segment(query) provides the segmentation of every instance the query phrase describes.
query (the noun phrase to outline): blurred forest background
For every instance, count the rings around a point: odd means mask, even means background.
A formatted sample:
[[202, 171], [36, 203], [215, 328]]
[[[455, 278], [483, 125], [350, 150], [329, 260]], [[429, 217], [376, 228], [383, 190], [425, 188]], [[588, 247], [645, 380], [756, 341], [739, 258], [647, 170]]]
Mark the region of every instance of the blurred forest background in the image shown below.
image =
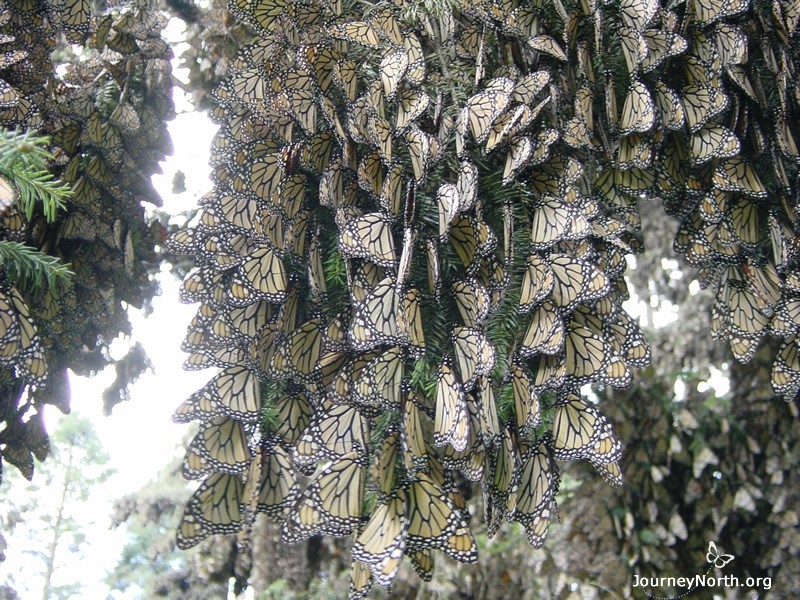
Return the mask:
[[[94, 483], [106, 477], [102, 449], [92, 446], [90, 426], [80, 421], [46, 434], [42, 418], [45, 404], [70, 411], [66, 369], [88, 376], [111, 367], [118, 377], [96, 406], [113, 419], [113, 406], [129, 399], [127, 389], [148, 367], [146, 349], [136, 346], [121, 360], [112, 360], [109, 346], [116, 337], [131, 334], [125, 307], [147, 308], [157, 290], [155, 276], [166, 264], [172, 277], [183, 278], [194, 264], [163, 249], [165, 239], [194, 214], [164, 214], [150, 180], [171, 148], [165, 122], [174, 117], [172, 86], [183, 87], [197, 111], [212, 111], [212, 95], [237, 51], [255, 38], [254, 30], [231, 17], [226, 2], [195, 3], [182, 0], [126, 4], [9, 0], [0, 6], [0, 42], [5, 56], [0, 63], [0, 126], [50, 136], [42, 144], [8, 134], [8, 162], [0, 156], [0, 173], [19, 193], [3, 210], [0, 239], [23, 244], [69, 264], [70, 276], [52, 275], [44, 259], [5, 255], [0, 303], [3, 313], [2, 391], [0, 445], [4, 485], [22, 485], [20, 474], [34, 482], [29, 505], [3, 506], [0, 559], [17, 562], [15, 547], [1, 547], [8, 532], [33, 526], [54, 532], [52, 547], [39, 549], [46, 572], [57, 543], [80, 553], [80, 524], [72, 522], [57, 505], [48, 516], [38, 498], [54, 479], [63, 483], [62, 501], [81, 503]], [[689, 211], [668, 216], [657, 194], [639, 201], [641, 252], [630, 258], [625, 278], [632, 301], [625, 305], [637, 314], [652, 351], [652, 365], [634, 372], [634, 383], [625, 389], [594, 385], [593, 393], [626, 448], [620, 462], [625, 485], [612, 488], [585, 463], [562, 463], [557, 515], [541, 550], [532, 550], [520, 523], [506, 524], [491, 539], [487, 535], [480, 484], [460, 480], [480, 553], [478, 564], [463, 565], [442, 557], [430, 582], [423, 582], [404, 561], [389, 594], [399, 598], [569, 598], [644, 597], [632, 584], [635, 577], [682, 577], [705, 572], [709, 541], [736, 558], [726, 571], [740, 577], [771, 577], [772, 590], [701, 589], [691, 597], [791, 597], [800, 587], [800, 446], [797, 398], [786, 400], [774, 392], [770, 379], [782, 336], [765, 336], [747, 364], [737, 361], [728, 345], [709, 335], [717, 290], [672, 244]], [[280, 525], [258, 514], [248, 545], [237, 535], [213, 536], [187, 552], [175, 549], [175, 533], [191, 491], [181, 476], [181, 461], [164, 466], [140, 492], [117, 500], [112, 518], [115, 527], [124, 526], [128, 542], [106, 583], [125, 597], [185, 599], [222, 598], [255, 590], [255, 598], [338, 598], [346, 596], [350, 580], [350, 542], [320, 535], [293, 546], [281, 543]], [[71, 188], [57, 214], [48, 214], [45, 204], [23, 202], [32, 167], [21, 160], [37, 143], [49, 152], [47, 171]], [[794, 10], [785, 46], [795, 53], [796, 3], [755, 3], [748, 16]], [[161, 35], [170, 19], [185, 27], [181, 41], [168, 44]], [[43, 598], [82, 597], [80, 589], [50, 587]], [[173, 184], [178, 195], [190, 173], [177, 173]], [[171, 75], [172, 64], [187, 70], [184, 82]], [[4, 583], [0, 598], [18, 598], [13, 588]], [[792, 94], [798, 94], [796, 79], [786, 66]], [[796, 332], [800, 320], [783, 328]], [[664, 588], [657, 595], [681, 592]]]

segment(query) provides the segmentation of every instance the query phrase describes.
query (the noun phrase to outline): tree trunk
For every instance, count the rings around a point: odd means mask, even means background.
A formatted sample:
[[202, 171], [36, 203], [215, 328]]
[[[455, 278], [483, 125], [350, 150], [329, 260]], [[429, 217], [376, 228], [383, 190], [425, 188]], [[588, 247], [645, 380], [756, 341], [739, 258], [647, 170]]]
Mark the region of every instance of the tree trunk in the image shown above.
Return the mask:
[[47, 550], [47, 554], [45, 558], [45, 573], [42, 594], [42, 600], [48, 600], [51, 589], [51, 579], [55, 566], [55, 557], [61, 533], [61, 527], [63, 520], [63, 513], [66, 502], [69, 485], [71, 479], [73, 455], [71, 446], [70, 447], [66, 466], [61, 494], [57, 508], [56, 518], [52, 531], [52, 538]]

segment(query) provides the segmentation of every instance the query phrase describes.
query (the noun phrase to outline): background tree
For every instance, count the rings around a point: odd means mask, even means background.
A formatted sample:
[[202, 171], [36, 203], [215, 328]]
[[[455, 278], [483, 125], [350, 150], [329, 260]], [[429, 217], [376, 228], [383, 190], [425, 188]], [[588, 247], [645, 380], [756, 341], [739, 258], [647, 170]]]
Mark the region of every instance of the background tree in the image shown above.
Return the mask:
[[[24, 597], [40, 596], [44, 599], [72, 597], [80, 593], [86, 584], [79, 570], [73, 567], [82, 554], [88, 530], [100, 516], [87, 509], [92, 492], [114, 472], [107, 466], [108, 458], [88, 419], [73, 415], [62, 419], [51, 436], [52, 444], [49, 460], [42, 464], [40, 476], [23, 490], [9, 491], [16, 477], [12, 476], [3, 485], [3, 518], [8, 532], [13, 533], [7, 540], [9, 546], [5, 552], [7, 581], [13, 586], [22, 587]], [[11, 498], [18, 498], [16, 505]]]
[[[153, 278], [158, 262], [154, 249], [164, 230], [146, 220], [144, 203], [161, 204], [149, 179], [170, 147], [164, 121], [173, 115], [170, 73], [170, 49], [160, 36], [167, 21], [154, 6], [141, 7], [120, 3], [103, 7], [79, 0], [65, 7], [58, 3], [3, 3], [0, 7], [0, 30], [4, 52], [0, 67], [1, 96], [0, 127], [35, 133], [46, 144], [48, 156], [33, 176], [57, 178], [70, 192], [70, 198], [56, 211], [50, 203], [34, 204], [47, 190], [2, 173], [11, 184], [4, 186], [0, 241], [6, 246], [13, 241], [47, 255], [71, 269], [73, 276], [54, 285], [18, 281], [19, 275], [6, 260], [0, 279], [3, 358], [0, 367], [0, 453], [4, 463], [13, 464], [30, 480], [35, 457], [42, 461], [47, 455], [47, 435], [41, 424], [43, 406], [51, 404], [68, 413], [70, 403], [66, 371], [68, 367], [80, 374], [93, 374], [112, 362], [107, 346], [121, 333], [131, 333], [124, 306], [146, 307], [156, 288]], [[125, 398], [125, 381], [135, 380], [148, 363], [134, 350], [119, 373], [123, 376], [106, 400], [106, 411]], [[37, 155], [34, 144], [19, 142], [14, 154], [24, 166], [28, 157]]]

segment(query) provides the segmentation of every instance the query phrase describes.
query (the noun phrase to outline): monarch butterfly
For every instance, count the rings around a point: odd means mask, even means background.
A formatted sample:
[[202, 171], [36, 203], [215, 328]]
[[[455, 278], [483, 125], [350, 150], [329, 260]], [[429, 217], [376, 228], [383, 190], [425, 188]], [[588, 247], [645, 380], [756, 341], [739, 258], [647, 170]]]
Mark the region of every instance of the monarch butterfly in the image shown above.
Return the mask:
[[540, 34], [532, 37], [527, 40], [527, 43], [536, 51], [547, 54], [559, 60], [563, 61], [567, 61], [567, 55], [555, 39], [548, 35]]
[[487, 534], [490, 538], [494, 536], [499, 528], [502, 520], [507, 519], [514, 514], [516, 508], [518, 481], [516, 476], [518, 464], [515, 448], [509, 428], [503, 428], [500, 443], [496, 448], [489, 447], [489, 461], [488, 490], [485, 501], [485, 510], [487, 526]]
[[437, 549], [462, 563], [475, 563], [478, 557], [475, 540], [466, 522], [460, 515], [459, 511], [440, 487], [435, 484], [427, 474], [423, 472], [417, 474], [417, 480], [409, 484], [407, 491], [408, 504], [407, 531], [407, 550]]
[[356, 258], [364, 258], [372, 261], [380, 266], [391, 267], [396, 264], [396, 257], [390, 223], [382, 213], [369, 213], [349, 221], [341, 232], [339, 238], [339, 248], [343, 255]]
[[408, 55], [409, 65], [406, 75], [408, 82], [413, 85], [419, 85], [424, 81], [425, 75], [425, 61], [422, 46], [416, 34], [412, 32], [406, 32], [403, 36], [403, 45]]
[[549, 435], [545, 435], [537, 446], [529, 448], [522, 456], [518, 477], [519, 481], [516, 493], [516, 502], [513, 519], [522, 524], [526, 531], [529, 542], [534, 548], [540, 548], [544, 543], [550, 522], [557, 509], [555, 498], [560, 483], [558, 468], [553, 459], [552, 440]]
[[195, 437], [187, 450], [183, 465], [182, 473], [185, 479], [198, 479], [213, 472], [221, 472], [235, 474], [242, 474], [248, 469], [252, 457], [248, 447], [246, 431], [240, 422], [227, 417], [219, 417], [201, 426], [201, 430]]
[[620, 139], [617, 165], [620, 170], [626, 170], [631, 168], [650, 169], [652, 162], [654, 153], [651, 141], [648, 137], [638, 134], [632, 134]]
[[780, 284], [779, 276], [775, 265], [770, 262], [763, 262], [763, 264], [756, 264], [752, 259], [741, 266], [753, 292], [755, 299], [759, 306], [765, 314], [772, 314], [774, 308], [778, 303], [781, 297]]
[[379, 504], [373, 511], [366, 525], [353, 544], [352, 552], [353, 558], [368, 565], [372, 574], [374, 582], [383, 587], [389, 587], [398, 569], [405, 550], [408, 534], [407, 499], [402, 490], [385, 503]]
[[243, 366], [234, 366], [222, 370], [207, 385], [205, 389], [222, 413], [233, 419], [249, 423], [253, 423], [259, 420], [261, 411], [261, 395], [259, 379], [253, 371]]
[[660, 115], [660, 122], [665, 129], [670, 130], [676, 130], [681, 129], [686, 121], [686, 115], [683, 102], [678, 94], [659, 80], [655, 83], [654, 90], [654, 101]]
[[749, 339], [760, 340], [769, 322], [769, 318], [762, 312], [750, 288], [745, 281], [730, 279], [718, 290], [722, 301], [728, 308], [730, 316], [728, 322], [730, 330], [733, 334]]
[[374, 47], [379, 47], [381, 43], [376, 30], [370, 23], [363, 21], [352, 21], [347, 23], [333, 25], [328, 30], [330, 35], [337, 38], [355, 42], [365, 46]]
[[546, 194], [537, 202], [532, 207], [534, 211], [532, 220], [531, 237], [531, 247], [535, 250], [544, 250], [562, 240], [577, 240], [585, 238], [590, 232], [590, 227], [579, 204], [570, 204], [562, 198], [557, 198]]
[[420, 90], [406, 90], [400, 93], [395, 122], [395, 132], [402, 132], [419, 118], [427, 109], [430, 102], [430, 98], [427, 94]]
[[512, 181], [520, 170], [527, 165], [534, 150], [534, 141], [528, 136], [522, 136], [514, 139], [510, 145], [506, 158], [503, 174], [503, 184], [506, 185]]
[[487, 447], [495, 447], [500, 444], [501, 436], [501, 431], [492, 382], [490, 375], [483, 375], [478, 378], [475, 394], [476, 398], [475, 404], [479, 407], [480, 429], [484, 443]]
[[504, 144], [514, 136], [526, 128], [533, 119], [534, 115], [532, 110], [528, 106], [520, 105], [513, 110], [502, 115], [495, 121], [487, 137], [485, 148], [487, 152], [492, 152], [495, 148]]
[[554, 285], [554, 277], [553, 272], [547, 260], [537, 254], [532, 254], [528, 257], [527, 268], [522, 281], [518, 311], [523, 312], [529, 312], [534, 306], [538, 304], [550, 295]]
[[304, 383], [313, 383], [321, 374], [319, 367], [323, 351], [322, 347], [323, 343], [324, 327], [320, 317], [316, 317], [309, 320], [296, 329], [276, 348], [271, 365], [271, 376], [280, 379], [292, 378]]
[[181, 550], [189, 549], [210, 535], [235, 533], [240, 530], [242, 523], [243, 482], [238, 474], [214, 473], [207, 477], [189, 500], [177, 533], [177, 545]]
[[391, 218], [398, 216], [402, 209], [402, 199], [401, 186], [404, 170], [401, 162], [396, 162], [390, 166], [383, 181], [380, 193], [379, 201], [381, 209]]
[[528, 164], [530, 166], [538, 165], [548, 160], [550, 154], [550, 150], [554, 143], [559, 140], [560, 134], [556, 128], [547, 128], [535, 134], [537, 135], [533, 140], [533, 149]]
[[[334, 149], [335, 141], [334, 133], [331, 131], [325, 131], [315, 135], [305, 142], [300, 147], [300, 164], [305, 168], [317, 175], [321, 174], [330, 161]], [[285, 190], [291, 178], [287, 177], [282, 182], [281, 195], [276, 197], [283, 200]], [[298, 193], [296, 189], [290, 188], [295, 193], [287, 197], [293, 201]], [[306, 179], [300, 178], [295, 182], [304, 184]], [[287, 211], [288, 218], [292, 218], [294, 213]], [[290, 170], [287, 164], [287, 170]]]
[[330, 208], [337, 208], [346, 205], [345, 186], [345, 178], [346, 170], [341, 156], [335, 155], [330, 161], [320, 177], [319, 192], [319, 201], [322, 206]]
[[719, 59], [723, 67], [727, 67], [736, 64], [742, 64], [747, 62], [748, 54], [748, 38], [741, 28], [735, 25], [724, 23], [718, 23], [714, 29], [713, 41], [719, 55]]
[[339, 537], [352, 534], [354, 529], [360, 523], [363, 506], [366, 465], [362, 456], [354, 451], [338, 458], [319, 473], [314, 480], [303, 493], [283, 523], [281, 529], [283, 540], [289, 543], [295, 543], [314, 535], [330, 535]]
[[324, 460], [334, 460], [349, 453], [354, 452], [364, 455], [368, 446], [369, 426], [367, 421], [357, 409], [351, 406], [339, 405], [324, 400], [317, 410], [310, 425], [303, 434], [295, 447], [293, 454], [294, 463], [302, 471]]
[[414, 569], [422, 580], [428, 582], [432, 581], [432, 578], [434, 566], [434, 556], [430, 549], [420, 549], [413, 551], [408, 550], [407, 555]]
[[299, 492], [299, 488], [289, 454], [273, 439], [267, 439], [262, 441], [255, 452], [243, 491], [243, 497], [247, 504], [247, 518], [253, 518], [256, 513], [266, 513], [268, 517], [276, 519], [283, 518], [288, 509], [294, 504]]
[[273, 400], [270, 404], [275, 413], [274, 418], [269, 421], [271, 435], [275, 436], [286, 444], [293, 444], [299, 439], [311, 420], [313, 412], [311, 405], [302, 387], [290, 387], [288, 390]]
[[12, 465], [16, 466], [20, 473], [28, 480], [32, 480], [34, 473], [34, 461], [33, 456], [29, 448], [7, 443], [1, 454], [3, 460]]
[[481, 325], [485, 321], [489, 314], [490, 306], [490, 298], [485, 286], [472, 277], [467, 279], [458, 281], [453, 284], [453, 290], [455, 297], [457, 307], [464, 323], [468, 327], [476, 327]]
[[357, 67], [355, 62], [351, 60], [339, 60], [334, 67], [333, 74], [334, 79], [344, 93], [347, 99], [352, 102], [356, 101], [357, 95]]
[[351, 568], [351, 574], [349, 586], [348, 598], [352, 600], [361, 600], [367, 596], [372, 586], [372, 574], [369, 565], [353, 558]]
[[[426, 440], [426, 432], [432, 431], [433, 426], [429, 419], [418, 406], [416, 394], [406, 389], [402, 402], [403, 424], [401, 431], [401, 439], [403, 451], [403, 463], [406, 470], [410, 473], [415, 473], [427, 466], [429, 455]], [[427, 426], [423, 425], [424, 420]]]
[[372, 359], [363, 366], [353, 388], [353, 397], [359, 403], [370, 406], [378, 406], [384, 409], [392, 409], [400, 405], [401, 395], [401, 389], [404, 373], [404, 354], [400, 348], [392, 348]]
[[446, 445], [437, 451], [429, 448], [429, 453], [436, 452], [436, 456], [427, 463], [432, 474], [439, 474], [436, 481], [441, 485], [445, 485], [445, 469], [451, 471], [458, 471], [469, 481], [480, 481], [483, 475], [484, 467], [486, 463], [486, 444], [483, 438], [483, 429], [479, 413], [478, 402], [472, 393], [467, 393], [465, 397], [469, 420], [468, 427], [470, 434], [470, 443], [462, 450], [457, 450], [451, 445]]
[[753, 251], [759, 246], [762, 240], [760, 233], [760, 222], [757, 204], [748, 198], [739, 198], [725, 214], [725, 223], [734, 239], [746, 249]]
[[645, 41], [645, 39], [641, 33], [635, 29], [625, 26], [621, 26], [618, 30], [623, 53], [629, 73], [633, 73], [638, 70], [639, 65], [648, 57], [648, 45]]
[[263, 300], [275, 303], [282, 303], [288, 296], [288, 277], [282, 261], [270, 248], [263, 247], [253, 252], [249, 258], [235, 272], [228, 294], [229, 300], [233, 306], [241, 307], [256, 301]]
[[468, 59], [477, 59], [482, 47], [482, 34], [476, 26], [471, 25], [462, 28], [455, 41], [454, 45], [457, 56]]
[[553, 274], [553, 285], [551, 293], [551, 297], [554, 304], [566, 312], [570, 312], [580, 302], [599, 299], [607, 295], [610, 289], [609, 282], [604, 273], [589, 262], [578, 259], [565, 254], [551, 254], [549, 258], [549, 267]]
[[464, 327], [455, 327], [451, 335], [451, 342], [453, 347], [456, 364], [461, 375], [462, 389], [467, 392], [474, 387], [478, 377], [489, 374], [495, 366], [495, 349], [479, 329]]
[[[490, 295], [490, 308], [493, 309], [498, 306], [509, 283], [510, 279], [509, 275], [501, 262], [496, 258], [490, 254], [482, 259], [479, 264], [475, 276], [480, 283], [485, 286]], [[496, 237], [491, 239], [492, 244], [487, 251], [491, 252], [493, 245], [496, 241]]]
[[390, 100], [394, 98], [398, 85], [402, 79], [409, 65], [408, 53], [404, 50], [396, 50], [386, 55], [381, 61], [379, 68], [380, 79], [383, 86], [383, 92], [386, 98]]
[[225, 346], [225, 347], [210, 349], [198, 349], [192, 352], [183, 365], [183, 369], [191, 371], [203, 369], [213, 366], [223, 368], [243, 363], [248, 363], [249, 358], [242, 348]]
[[586, 458], [601, 465], [620, 459], [622, 447], [611, 425], [601, 413], [578, 397], [570, 394], [564, 401], [556, 405], [556, 410], [552, 426], [554, 457], [560, 460], [573, 460], [579, 458]]
[[462, 385], [458, 380], [452, 366], [452, 361], [449, 356], [445, 356], [440, 364], [437, 377], [436, 394], [436, 406], [433, 437], [435, 446], [442, 446], [449, 444], [458, 452], [465, 451], [471, 435], [467, 411], [467, 406]]
[[642, 32], [647, 48], [647, 55], [640, 65], [642, 69], [645, 73], [652, 71], [668, 58], [679, 55], [686, 51], [688, 45], [685, 39], [678, 34], [668, 31], [664, 31], [656, 29], [647, 29]]
[[418, 128], [416, 125], [412, 125], [406, 131], [404, 135], [412, 165], [415, 181], [420, 184], [426, 177], [428, 169], [432, 161], [431, 157], [432, 147], [431, 137]]
[[519, 364], [512, 364], [510, 369], [512, 390], [517, 428], [522, 431], [537, 428], [541, 420], [540, 405], [538, 396], [527, 372]]
[[659, 5], [656, 0], [623, 0], [620, 4], [621, 15], [624, 23], [629, 27], [641, 32], [646, 29], [653, 19], [658, 11]]
[[512, 93], [512, 99], [516, 102], [523, 104], [531, 104], [535, 98], [551, 81], [551, 76], [549, 71], [545, 70], [541, 70], [527, 74], [516, 81], [514, 89]]
[[393, 45], [401, 45], [403, 41], [403, 36], [398, 22], [389, 8], [385, 8], [377, 11], [370, 15], [369, 22], [376, 30], [379, 35], [388, 41]]
[[450, 228], [448, 234], [451, 245], [464, 266], [469, 270], [473, 270], [477, 265], [477, 259], [490, 253], [496, 245], [496, 238], [491, 230], [483, 223], [470, 216], [463, 215], [458, 217]]
[[619, 123], [621, 136], [636, 132], [642, 133], [647, 132], [652, 128], [655, 122], [656, 110], [655, 104], [648, 88], [640, 81], [634, 81], [630, 86], [623, 107]]
[[368, 416], [372, 416], [377, 412], [376, 407], [369, 403], [360, 402], [355, 396], [355, 390], [356, 382], [360, 381], [364, 367], [381, 354], [379, 351], [374, 350], [358, 355], [341, 366], [333, 379], [328, 386], [329, 399], [336, 403], [356, 406]]
[[607, 347], [605, 340], [591, 329], [579, 324], [574, 320], [568, 324], [564, 341], [565, 355], [565, 372], [572, 382], [578, 385], [590, 382], [598, 378], [601, 371], [608, 365], [608, 361], [611, 357], [611, 349]]
[[242, 104], [255, 106], [259, 103], [264, 101], [267, 95], [266, 86], [266, 73], [263, 67], [255, 66], [254, 67], [242, 70], [236, 73], [223, 84], [224, 88], [221, 88], [220, 93], [224, 90], [240, 101]]
[[385, 119], [380, 117], [370, 116], [367, 122], [367, 129], [369, 137], [369, 143], [377, 149], [382, 159], [386, 165], [390, 165], [392, 161], [392, 132], [390, 123]]
[[[278, 96], [287, 103], [290, 114], [299, 125], [310, 135], [316, 134], [317, 124], [317, 106], [314, 91], [307, 89], [295, 89], [291, 87], [281, 91]], [[295, 72], [291, 71], [286, 74], [286, 78], [281, 85], [291, 85], [292, 76], [301, 74], [301, 80], [295, 85], [309, 85], [311, 80], [308, 73], [304, 71], [300, 72]]]
[[387, 498], [395, 487], [396, 474], [395, 471], [399, 456], [400, 440], [400, 433], [397, 427], [391, 425], [386, 435], [377, 447], [374, 458], [370, 470], [370, 476], [372, 480], [377, 485], [378, 493]]
[[644, 192], [648, 191], [654, 185], [655, 179], [654, 173], [650, 170], [633, 167], [626, 170], [617, 169], [613, 171], [614, 175], [614, 184], [621, 193], [639, 197]]
[[602, 334], [614, 350], [622, 356], [628, 365], [643, 368], [649, 365], [651, 356], [650, 349], [645, 338], [644, 334], [638, 324], [623, 310], [618, 310], [613, 315], [603, 319], [602, 324]]
[[786, 337], [797, 332], [800, 328], [800, 299], [782, 299], [775, 308], [775, 310], [769, 324], [769, 332], [777, 336]]
[[767, 197], [767, 191], [755, 170], [741, 157], [735, 157], [722, 162], [716, 168], [713, 175], [713, 182], [716, 187], [724, 191], [736, 192], [741, 193], [753, 198], [762, 199]]
[[461, 210], [471, 210], [475, 205], [478, 189], [478, 171], [476, 166], [470, 161], [462, 161], [459, 165], [456, 186]]
[[723, 112], [728, 107], [729, 99], [725, 93], [716, 87], [706, 84], [692, 84], [682, 88], [681, 93], [686, 121], [690, 133], [696, 133], [710, 120]]
[[444, 183], [439, 186], [437, 193], [438, 220], [439, 226], [438, 232], [440, 239], [444, 239], [448, 232], [453, 219], [461, 212], [460, 198], [456, 184]]
[[266, 155], [251, 162], [249, 181], [251, 191], [259, 198], [267, 202], [271, 202], [274, 194], [279, 191], [285, 174], [286, 165], [283, 153], [279, 152], [275, 152]]
[[551, 302], [544, 301], [533, 313], [519, 351], [520, 355], [524, 357], [530, 357], [540, 353], [549, 354], [557, 354], [563, 349], [566, 335], [564, 323], [556, 308]]
[[408, 332], [401, 329], [398, 325], [398, 316], [401, 310], [405, 310], [403, 304], [403, 299], [397, 290], [394, 279], [389, 277], [383, 279], [369, 291], [364, 300], [356, 305], [354, 317], [348, 329], [348, 337], [354, 349], [360, 351], [368, 350], [381, 345], [405, 345], [409, 341]]
[[514, 87], [514, 82], [510, 79], [502, 77], [490, 80], [486, 85], [484, 90], [475, 94], [468, 99], [463, 108], [463, 117], [477, 144], [482, 144], [489, 135], [490, 128], [494, 122], [505, 110], [509, 104]]
[[748, 3], [739, 1], [725, 2], [702, 2], [699, 0], [693, 0], [690, 4], [690, 8], [693, 20], [700, 25], [707, 25], [722, 18], [727, 18], [733, 16], [746, 9], [749, 5]]
[[195, 420], [206, 422], [214, 419], [222, 415], [221, 409], [210, 393], [203, 389], [193, 394], [179, 405], [172, 415], [173, 422], [178, 423], [188, 423]]
[[740, 144], [738, 138], [730, 129], [717, 125], [706, 125], [695, 133], [690, 140], [690, 160], [695, 166], [716, 158], [728, 158], [737, 155], [740, 151]]
[[317, 86], [323, 94], [327, 93], [333, 81], [335, 67], [342, 58], [342, 54], [332, 47], [325, 45], [313, 45], [300, 49], [300, 54], [306, 63], [312, 67], [316, 77]]

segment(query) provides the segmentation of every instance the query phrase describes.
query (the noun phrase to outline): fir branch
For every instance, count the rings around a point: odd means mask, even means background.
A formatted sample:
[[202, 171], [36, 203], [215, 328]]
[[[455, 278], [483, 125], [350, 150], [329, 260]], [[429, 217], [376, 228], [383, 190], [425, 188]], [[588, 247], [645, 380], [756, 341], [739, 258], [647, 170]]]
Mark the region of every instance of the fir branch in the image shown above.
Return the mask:
[[29, 131], [24, 132], [0, 130], [0, 173], [8, 177], [18, 193], [17, 201], [27, 219], [31, 220], [37, 200], [42, 202], [43, 212], [49, 222], [55, 221], [57, 210], [66, 208], [65, 202], [72, 194], [71, 186], [54, 179], [48, 168], [49, 162], [53, 157], [46, 147], [50, 140], [44, 136], [39, 136]]
[[47, 287], [51, 289], [58, 280], [66, 280], [74, 274], [67, 265], [61, 262], [57, 257], [45, 254], [33, 248], [17, 242], [5, 240], [0, 242], [0, 264], [5, 269], [8, 279], [14, 282], [22, 280], [34, 288], [39, 288], [46, 282]]
[[64, 200], [70, 196], [72, 191], [69, 185], [53, 179], [52, 174], [46, 170], [32, 172], [28, 170], [16, 167], [10, 175], [19, 192], [18, 202], [22, 208], [27, 220], [32, 218], [35, 205], [38, 199], [42, 202], [44, 217], [50, 222], [55, 221], [57, 210], [66, 208]]

